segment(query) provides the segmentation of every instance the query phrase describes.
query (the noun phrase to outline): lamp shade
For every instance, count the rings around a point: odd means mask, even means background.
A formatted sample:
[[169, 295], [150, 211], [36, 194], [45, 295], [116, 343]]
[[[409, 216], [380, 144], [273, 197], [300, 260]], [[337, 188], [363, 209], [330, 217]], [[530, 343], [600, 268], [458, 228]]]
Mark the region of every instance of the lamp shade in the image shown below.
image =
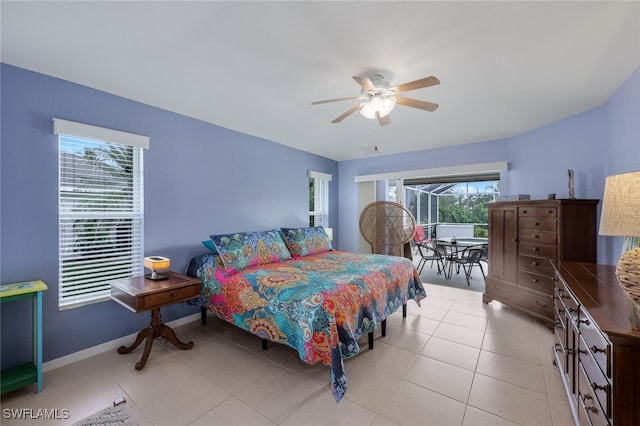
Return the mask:
[[156, 271], [169, 269], [170, 265], [170, 259], [164, 257], [158, 256], [153, 256], [149, 257], [144, 257], [144, 267], [145, 267], [153, 271]]
[[[640, 172], [636, 171], [607, 177], [605, 187], [599, 233], [603, 235], [631, 237], [640, 237]], [[633, 327], [640, 329], [640, 248], [628, 250], [626, 247], [616, 266], [616, 276], [626, 295], [629, 308], [629, 320]]]
[[606, 178], [603, 200], [599, 232], [600, 235], [616, 236], [640, 236], [640, 171], [626, 173], [610, 176]]

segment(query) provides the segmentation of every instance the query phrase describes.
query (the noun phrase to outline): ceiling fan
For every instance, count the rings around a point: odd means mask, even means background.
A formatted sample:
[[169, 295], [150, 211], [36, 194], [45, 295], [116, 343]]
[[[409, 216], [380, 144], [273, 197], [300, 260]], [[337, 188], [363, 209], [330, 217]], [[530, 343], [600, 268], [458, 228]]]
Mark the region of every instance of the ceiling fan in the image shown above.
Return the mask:
[[431, 112], [438, 108], [438, 104], [424, 101], [397, 96], [399, 93], [403, 93], [414, 90], [439, 84], [440, 82], [438, 78], [434, 76], [424, 78], [397, 86], [392, 88], [382, 75], [378, 74], [370, 78], [358, 76], [353, 77], [361, 87], [361, 92], [360, 96], [339, 98], [317, 101], [310, 103], [314, 105], [339, 101], [356, 100], [362, 101], [351, 108], [333, 120], [332, 123], [338, 123], [355, 112], [359, 110], [362, 115], [371, 119], [377, 119], [380, 125], [383, 126], [390, 123], [390, 119], [388, 115], [395, 106], [397, 104], [425, 110]]

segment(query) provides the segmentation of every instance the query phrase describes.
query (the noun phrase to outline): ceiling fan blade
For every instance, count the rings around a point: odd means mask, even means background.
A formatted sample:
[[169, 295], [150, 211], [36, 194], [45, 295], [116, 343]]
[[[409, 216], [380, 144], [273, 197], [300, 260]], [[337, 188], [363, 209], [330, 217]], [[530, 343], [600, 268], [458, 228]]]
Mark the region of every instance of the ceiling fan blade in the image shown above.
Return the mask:
[[333, 102], [339, 101], [354, 100], [358, 99], [360, 97], [343, 97], [345, 98], [326, 99], [328, 100], [315, 101], [311, 103], [311, 105], [315, 105]]
[[420, 109], [432, 112], [436, 110], [439, 105], [434, 103], [423, 101], [396, 96], [396, 103], [402, 105]]
[[384, 126], [390, 124], [390, 119], [388, 115], [387, 115], [383, 117], [380, 116], [378, 111], [376, 111], [376, 118], [377, 118], [380, 125], [380, 126]]
[[365, 91], [376, 91], [376, 88], [370, 79], [366, 77], [354, 76], [353, 77], [358, 83]]
[[440, 82], [438, 78], [434, 76], [430, 76], [422, 79], [400, 85], [395, 88], [395, 93], [401, 93], [418, 89], [435, 85], [440, 84]]
[[344, 113], [333, 120], [332, 119], [331, 123], [338, 123], [340, 122], [347, 117], [357, 111], [361, 108], [361, 104], [357, 104]]

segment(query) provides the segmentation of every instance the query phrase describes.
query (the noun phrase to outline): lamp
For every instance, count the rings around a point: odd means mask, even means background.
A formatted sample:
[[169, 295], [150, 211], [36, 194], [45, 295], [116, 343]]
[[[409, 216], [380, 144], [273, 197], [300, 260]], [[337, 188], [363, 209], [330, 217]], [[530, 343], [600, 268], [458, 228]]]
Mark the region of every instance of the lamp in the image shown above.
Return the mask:
[[157, 274], [157, 271], [167, 270], [170, 266], [170, 259], [164, 257], [158, 256], [153, 256], [149, 257], [144, 257], [144, 267], [153, 271], [149, 274], [146, 274], [145, 277], [152, 280], [163, 280], [169, 278], [165, 275]]
[[634, 327], [640, 324], [640, 247], [630, 249], [629, 239], [633, 237], [640, 237], [640, 170], [607, 177], [605, 185], [599, 233], [600, 235], [619, 236], [625, 236], [625, 247], [616, 267], [616, 275], [627, 297], [630, 308], [630, 319]]
[[363, 106], [360, 110], [360, 113], [365, 117], [371, 119], [376, 119], [377, 117], [376, 113], [378, 113], [380, 117], [384, 117], [390, 113], [394, 108], [396, 103], [396, 99], [394, 96], [380, 95], [374, 95], [368, 102], [363, 104]]

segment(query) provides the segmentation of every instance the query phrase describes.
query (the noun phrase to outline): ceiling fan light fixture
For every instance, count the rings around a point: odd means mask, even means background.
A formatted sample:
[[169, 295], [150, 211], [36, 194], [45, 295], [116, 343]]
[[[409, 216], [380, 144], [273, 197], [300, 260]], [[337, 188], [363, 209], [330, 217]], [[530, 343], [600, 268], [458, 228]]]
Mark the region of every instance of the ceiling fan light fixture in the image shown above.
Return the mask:
[[331, 123], [339, 123], [357, 111], [360, 111], [361, 115], [369, 119], [377, 119], [381, 127], [389, 124], [390, 120], [388, 116], [397, 103], [404, 106], [415, 108], [431, 112], [438, 108], [438, 104], [404, 97], [395, 95], [439, 84], [439, 79], [434, 76], [424, 78], [393, 87], [380, 75], [376, 75], [371, 77], [353, 76], [353, 79], [361, 86], [360, 96], [337, 98], [311, 102], [311, 105], [323, 104], [325, 103], [349, 100], [358, 100], [362, 102], [354, 105], [345, 112], [331, 121]]
[[362, 108], [360, 110], [361, 115], [367, 118], [372, 119], [376, 119], [377, 117], [376, 113], [378, 113], [380, 117], [384, 117], [388, 115], [395, 107], [396, 101], [395, 97], [391, 96], [373, 96], [368, 102], [363, 104]]

